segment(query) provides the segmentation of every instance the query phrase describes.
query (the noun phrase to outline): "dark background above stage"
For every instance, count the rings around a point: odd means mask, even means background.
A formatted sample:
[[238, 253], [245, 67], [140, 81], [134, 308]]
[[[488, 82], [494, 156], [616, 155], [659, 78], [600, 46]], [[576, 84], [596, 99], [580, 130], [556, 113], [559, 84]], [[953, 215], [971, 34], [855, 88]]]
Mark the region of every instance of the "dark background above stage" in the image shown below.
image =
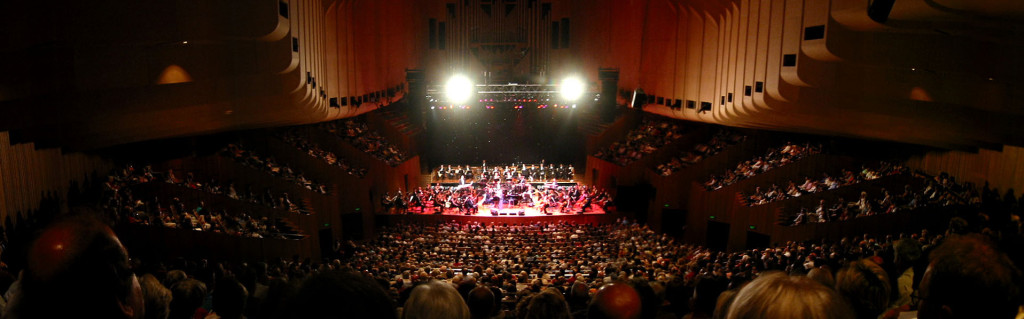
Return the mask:
[[585, 138], [577, 127], [584, 114], [582, 104], [578, 109], [549, 107], [541, 109], [529, 104], [518, 110], [510, 105], [497, 105], [492, 110], [481, 106], [473, 106], [468, 109], [426, 109], [425, 120], [427, 128], [423, 159], [426, 167], [433, 169], [440, 165], [479, 165], [485, 159], [489, 164], [528, 163], [539, 163], [542, 159], [551, 164], [572, 164], [581, 168], [585, 157]]

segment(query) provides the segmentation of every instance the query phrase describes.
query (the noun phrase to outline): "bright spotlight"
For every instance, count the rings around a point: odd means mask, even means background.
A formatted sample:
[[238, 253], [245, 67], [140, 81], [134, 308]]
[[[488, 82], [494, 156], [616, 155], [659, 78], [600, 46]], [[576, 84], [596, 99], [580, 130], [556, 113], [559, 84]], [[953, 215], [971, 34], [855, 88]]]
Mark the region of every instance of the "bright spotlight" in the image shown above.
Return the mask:
[[473, 93], [474, 85], [470, 79], [463, 75], [454, 75], [446, 83], [445, 91], [449, 102], [458, 104], [459, 103], [463, 103], [469, 100]]
[[562, 81], [560, 88], [560, 92], [562, 97], [567, 100], [574, 101], [580, 98], [583, 94], [585, 90], [585, 86], [583, 82], [578, 78], [574, 77], [568, 77]]

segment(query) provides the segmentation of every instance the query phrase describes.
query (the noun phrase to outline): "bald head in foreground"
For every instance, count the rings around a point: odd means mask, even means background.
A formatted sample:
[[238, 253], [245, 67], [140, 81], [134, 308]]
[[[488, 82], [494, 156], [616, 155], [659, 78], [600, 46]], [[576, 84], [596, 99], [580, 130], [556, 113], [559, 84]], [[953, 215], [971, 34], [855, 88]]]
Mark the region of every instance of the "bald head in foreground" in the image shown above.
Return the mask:
[[593, 319], [636, 319], [640, 317], [641, 313], [641, 299], [639, 294], [631, 287], [627, 284], [623, 283], [612, 283], [604, 286], [595, 294], [588, 308], [588, 318]]
[[98, 318], [144, 318], [144, 304], [141, 287], [138, 280], [130, 268], [128, 253], [112, 230], [97, 220], [85, 218], [74, 218], [56, 222], [42, 232], [29, 249], [28, 265], [21, 283], [21, 293], [11, 300], [8, 318], [58, 318], [88, 316]]

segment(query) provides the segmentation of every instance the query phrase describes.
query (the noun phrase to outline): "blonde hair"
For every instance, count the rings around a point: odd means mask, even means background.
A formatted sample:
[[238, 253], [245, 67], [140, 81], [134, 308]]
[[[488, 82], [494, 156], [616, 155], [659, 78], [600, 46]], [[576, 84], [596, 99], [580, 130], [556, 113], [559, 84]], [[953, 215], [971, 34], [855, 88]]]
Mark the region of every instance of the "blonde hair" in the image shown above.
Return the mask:
[[449, 284], [436, 280], [432, 280], [427, 283], [417, 286], [412, 292], [405, 304], [402, 313], [402, 319], [469, 319], [470, 315], [469, 308], [456, 289]]
[[834, 291], [809, 278], [802, 276], [789, 276], [780, 272], [768, 272], [757, 278], [740, 290], [729, 309], [726, 318], [733, 319], [760, 318], [788, 318], [821, 319], [831, 318], [844, 319], [853, 319], [852, 311], [842, 298]]

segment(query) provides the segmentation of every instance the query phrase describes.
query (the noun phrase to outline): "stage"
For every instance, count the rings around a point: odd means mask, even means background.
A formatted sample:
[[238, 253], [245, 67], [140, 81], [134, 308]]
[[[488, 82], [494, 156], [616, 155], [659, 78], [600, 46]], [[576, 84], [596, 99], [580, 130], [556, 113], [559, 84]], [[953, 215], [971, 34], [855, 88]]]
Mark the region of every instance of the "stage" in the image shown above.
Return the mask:
[[498, 205], [480, 205], [475, 211], [471, 211], [469, 214], [454, 208], [444, 209], [442, 213], [440, 207], [432, 207], [430, 206], [422, 208], [417, 207], [413, 208], [409, 208], [402, 211], [396, 208], [392, 209], [388, 214], [397, 215], [427, 215], [450, 216], [500, 217], [530, 217], [563, 216], [600, 215], [608, 214], [603, 208], [596, 204], [592, 204], [585, 212], [579, 205], [566, 209], [563, 213], [559, 208], [551, 207], [547, 209], [547, 215], [541, 208], [520, 205], [516, 206], [506, 205], [503, 207], [494, 207]]

